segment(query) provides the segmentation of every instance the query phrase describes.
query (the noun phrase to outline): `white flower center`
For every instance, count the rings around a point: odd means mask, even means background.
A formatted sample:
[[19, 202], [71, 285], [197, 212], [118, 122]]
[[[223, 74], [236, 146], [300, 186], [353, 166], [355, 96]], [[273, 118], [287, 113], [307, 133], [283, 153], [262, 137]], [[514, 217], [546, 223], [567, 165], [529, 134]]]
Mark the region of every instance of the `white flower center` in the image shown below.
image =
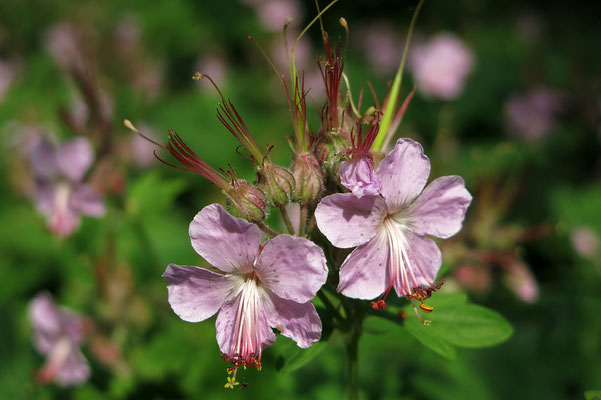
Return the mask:
[[236, 367], [240, 365], [247, 366], [256, 366], [260, 361], [262, 350], [262, 346], [260, 312], [259, 302], [261, 301], [262, 289], [259, 285], [257, 275], [253, 272], [248, 274], [239, 294], [238, 305], [234, 327], [234, 335], [230, 355]]

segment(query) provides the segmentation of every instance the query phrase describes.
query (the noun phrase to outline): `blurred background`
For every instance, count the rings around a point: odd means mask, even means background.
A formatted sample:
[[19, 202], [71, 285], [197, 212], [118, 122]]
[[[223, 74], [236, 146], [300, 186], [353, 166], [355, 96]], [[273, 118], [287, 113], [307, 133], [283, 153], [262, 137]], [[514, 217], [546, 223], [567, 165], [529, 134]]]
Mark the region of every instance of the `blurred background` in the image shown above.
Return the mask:
[[[263, 354], [263, 371], [246, 373], [250, 384], [245, 390], [225, 391], [225, 365], [219, 358], [213, 319], [196, 325], [180, 320], [170, 309], [162, 275], [167, 264], [204, 265], [189, 243], [188, 223], [204, 205], [224, 200], [218, 190], [201, 177], [157, 163], [151, 146], [121, 125], [126, 117], [149, 136], [163, 143], [168, 129], [174, 129], [212, 167], [233, 166], [241, 178], [253, 180], [251, 164], [236, 153], [236, 142], [214, 115], [220, 96], [208, 82], [191, 80], [196, 70], [211, 75], [225, 96], [232, 99], [260, 146], [274, 145], [273, 159], [287, 166], [291, 155], [284, 135], [293, 133], [284, 95], [267, 63], [246, 36], [251, 33], [282, 72], [288, 71], [282, 28], [286, 17], [293, 17], [287, 32], [293, 40], [317, 13], [312, 0], [223, 0], [215, 3], [189, 0], [124, 1], [4, 0], [0, 4], [0, 288], [0, 399], [98, 399], [285, 398], [329, 399], [346, 395], [346, 359], [342, 342], [333, 335], [316, 358], [298, 368], [281, 360], [292, 342], [282, 337]], [[446, 287], [467, 292], [471, 300], [502, 313], [514, 327], [513, 337], [498, 346], [479, 350], [461, 349], [446, 357], [427, 348], [394, 324], [376, 326], [362, 337], [359, 354], [361, 395], [367, 399], [582, 399], [586, 390], [601, 389], [601, 54], [600, 8], [595, 2], [523, 1], [464, 0], [451, 2], [427, 0], [417, 23], [402, 90], [404, 97], [416, 84], [417, 90], [400, 127], [400, 135], [420, 140], [432, 162], [432, 176], [461, 174], [474, 197], [461, 234], [442, 243]], [[322, 21], [331, 38], [345, 40], [337, 18], [345, 17], [351, 29], [345, 67], [355, 99], [363, 89], [364, 108], [375, 103], [367, 82], [381, 102], [397, 69], [415, 0], [342, 1], [328, 11]], [[50, 228], [36, 192], [37, 181], [31, 162], [34, 147], [44, 138], [57, 144], [84, 134], [95, 147], [95, 162], [83, 180], [102, 192], [106, 213], [101, 219], [83, 216], [77, 229], [62, 237]], [[35, 375], [46, 359], [36, 351], [27, 309], [32, 298], [47, 290], [57, 303], [83, 316], [87, 329], [82, 351], [91, 364], [92, 376], [80, 386], [41, 385]], [[324, 96], [316, 61], [324, 54], [318, 25], [313, 27], [298, 45], [296, 57], [312, 99], [319, 104]], [[318, 113], [311, 107], [310, 121], [318, 128]]]

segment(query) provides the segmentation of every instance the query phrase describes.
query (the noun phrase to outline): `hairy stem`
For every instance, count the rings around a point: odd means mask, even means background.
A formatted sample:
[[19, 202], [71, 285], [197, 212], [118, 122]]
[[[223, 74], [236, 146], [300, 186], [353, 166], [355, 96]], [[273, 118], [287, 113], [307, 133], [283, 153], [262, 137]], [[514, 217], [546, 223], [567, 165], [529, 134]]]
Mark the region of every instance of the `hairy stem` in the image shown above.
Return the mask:
[[302, 238], [305, 234], [306, 221], [307, 219], [308, 205], [306, 204], [302, 204], [300, 210], [300, 220], [298, 236]]
[[286, 206], [281, 206], [280, 208], [281, 214], [289, 234], [294, 235], [295, 235], [295, 231], [292, 223], [285, 207]]
[[278, 235], [279, 235], [279, 233], [268, 227], [264, 222], [261, 221], [256, 223], [256, 225], [268, 235], [272, 238]]

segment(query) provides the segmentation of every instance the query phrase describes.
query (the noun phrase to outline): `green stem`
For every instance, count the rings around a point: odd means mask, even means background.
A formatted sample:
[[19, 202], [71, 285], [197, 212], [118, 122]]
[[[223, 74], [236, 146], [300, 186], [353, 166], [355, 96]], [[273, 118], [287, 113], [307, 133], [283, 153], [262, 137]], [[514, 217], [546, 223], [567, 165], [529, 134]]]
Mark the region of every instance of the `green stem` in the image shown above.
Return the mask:
[[281, 206], [280, 208], [281, 214], [289, 234], [294, 235], [295, 235], [295, 231], [292, 223], [285, 207], [286, 206]]
[[261, 221], [256, 223], [256, 225], [268, 235], [272, 238], [278, 235], [279, 235], [279, 233], [268, 227], [264, 222]]
[[303, 204], [300, 209], [300, 214], [299, 229], [298, 236], [302, 238], [305, 234], [305, 230], [307, 217], [308, 206], [307, 204]]
[[[348, 376], [349, 382], [348, 386], [349, 390], [349, 400], [359, 400], [359, 381], [358, 358], [358, 353], [359, 341], [362, 331], [362, 317], [358, 317], [358, 321], [354, 319], [359, 316], [355, 313], [353, 316], [353, 320], [354, 325], [351, 332], [351, 335], [347, 343], [348, 369]], [[356, 306], [354, 312], [358, 312]]]
[[389, 93], [388, 99], [382, 118], [377, 136], [372, 146], [373, 149], [377, 150], [381, 150], [385, 138], [396, 109], [396, 105], [401, 85], [403, 72], [406, 60], [408, 50], [415, 24], [421, 8], [425, 0], [420, 0], [415, 10], [411, 21], [406, 40], [400, 65], [395, 76], [391, 89]]
[[344, 327], [348, 326], [348, 323], [342, 316], [336, 308], [332, 303], [324, 292], [320, 290], [317, 294], [317, 295], [322, 302], [326, 307], [333, 315], [336, 320]]

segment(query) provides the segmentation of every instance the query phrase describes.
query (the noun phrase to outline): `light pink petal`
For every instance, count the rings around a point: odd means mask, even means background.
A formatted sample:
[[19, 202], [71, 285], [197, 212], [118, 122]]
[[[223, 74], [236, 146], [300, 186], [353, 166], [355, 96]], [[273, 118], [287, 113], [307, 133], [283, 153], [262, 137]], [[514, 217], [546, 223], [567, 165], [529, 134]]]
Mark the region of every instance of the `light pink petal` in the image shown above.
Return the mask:
[[63, 386], [73, 386], [82, 383], [88, 379], [91, 373], [89, 363], [78, 348], [73, 348], [68, 356], [56, 373], [56, 381]]
[[96, 217], [101, 217], [105, 215], [106, 210], [102, 196], [94, 187], [84, 184], [76, 185], [73, 189], [69, 200], [70, 206], [76, 212], [86, 215]]
[[[235, 300], [223, 305], [220, 310], [216, 320], [216, 325], [217, 341], [221, 352], [231, 355], [232, 346], [232, 342], [235, 335], [235, 322], [238, 314], [240, 295]], [[258, 309], [256, 316], [256, 327], [258, 331], [248, 332], [253, 335], [258, 333], [261, 340], [262, 350], [276, 342], [276, 337], [269, 325], [267, 319], [264, 309]]]
[[70, 340], [73, 344], [78, 345], [83, 341], [84, 337], [84, 328], [83, 321], [82, 317], [75, 313], [69, 309], [64, 307], [59, 307], [59, 314], [62, 331]]
[[362, 299], [372, 299], [380, 295], [385, 291], [388, 281], [387, 276], [387, 272], [389, 260], [389, 246], [385, 234], [378, 234], [371, 241], [356, 248], [345, 260], [340, 270], [340, 278], [337, 290], [348, 297]]
[[382, 185], [381, 193], [385, 200], [389, 210], [392, 213], [400, 210], [411, 203], [417, 197], [424, 187], [427, 181], [430, 171], [430, 162], [427, 156], [425, 156], [422, 146], [417, 142], [411, 139], [403, 138], [398, 140], [394, 148], [382, 161], [378, 167], [377, 173]]
[[79, 215], [72, 210], [67, 208], [68, 209], [55, 208], [52, 214], [48, 220], [48, 228], [55, 234], [60, 237], [66, 237], [70, 235], [78, 229], [80, 224], [80, 219]]
[[365, 196], [359, 199], [351, 193], [338, 193], [324, 197], [316, 208], [315, 215], [316, 221], [320, 230], [334, 246], [342, 248], [351, 248], [366, 243], [376, 235], [377, 230], [386, 214], [386, 206], [384, 200], [379, 196]]
[[54, 175], [57, 169], [56, 150], [52, 143], [50, 143], [47, 139], [43, 138], [36, 143], [31, 153], [30, 159], [33, 170], [37, 178], [48, 179]]
[[538, 284], [534, 275], [529, 267], [524, 263], [518, 260], [514, 260], [514, 261], [505, 266], [505, 282], [512, 291], [522, 300], [529, 303], [533, 303], [538, 299], [539, 291]]
[[40, 352], [47, 354], [52, 350], [61, 333], [61, 322], [59, 312], [55, 305], [51, 295], [47, 292], [43, 292], [35, 297], [29, 304], [28, 309], [29, 319], [33, 329], [34, 337], [34, 343]]
[[182, 319], [189, 322], [198, 322], [207, 319], [216, 313], [223, 304], [236, 294], [242, 283], [237, 276], [229, 276], [218, 274], [202, 268], [191, 266], [182, 266], [170, 263], [162, 277], [167, 281], [168, 300], [174, 312]]
[[[408, 246], [407, 253], [410, 262], [410, 266], [417, 281], [418, 285], [430, 286], [432, 284], [436, 284], [436, 278], [442, 264], [442, 258], [440, 250], [434, 241], [428, 237], [415, 235], [410, 233], [406, 235]], [[395, 283], [395, 290], [398, 296], [402, 296], [403, 291]]]
[[265, 245], [256, 262], [256, 271], [261, 282], [280, 297], [300, 303], [304, 303], [310, 301], [325, 282], [328, 274], [325, 257], [322, 249], [308, 239], [282, 234], [272, 239]]
[[376, 195], [380, 193], [381, 187], [381, 183], [375, 172], [373, 162], [369, 157], [362, 157], [354, 160], [345, 161], [341, 163], [339, 173], [341, 181], [341, 184], [351, 191], [356, 197], [360, 198], [367, 195]]
[[193, 247], [197, 253], [214, 266], [225, 272], [234, 273], [250, 272], [258, 252], [259, 244], [259, 230], [257, 226], [242, 219], [236, 218], [227, 213], [220, 204], [213, 204], [204, 208], [196, 215], [189, 228], [189, 233]]
[[457, 233], [461, 228], [465, 215], [467, 209], [471, 202], [472, 197], [465, 187], [465, 183], [461, 177], [457, 176], [445, 176], [436, 179], [430, 183], [410, 208], [409, 214], [411, 215], [412, 229], [417, 235], [430, 235], [442, 238], [447, 238]]
[[321, 321], [314, 306], [311, 302], [299, 303], [293, 301], [280, 298], [276, 295], [272, 295], [266, 305], [266, 313], [268, 322], [270, 326], [277, 329], [285, 336], [290, 338], [296, 342], [299, 347], [304, 348], [308, 348], [321, 337], [322, 325]]
[[66, 142], [59, 147], [56, 154], [58, 167], [62, 174], [69, 179], [76, 182], [81, 181], [84, 176], [94, 161], [94, 151], [90, 143], [87, 139], [82, 137]]

